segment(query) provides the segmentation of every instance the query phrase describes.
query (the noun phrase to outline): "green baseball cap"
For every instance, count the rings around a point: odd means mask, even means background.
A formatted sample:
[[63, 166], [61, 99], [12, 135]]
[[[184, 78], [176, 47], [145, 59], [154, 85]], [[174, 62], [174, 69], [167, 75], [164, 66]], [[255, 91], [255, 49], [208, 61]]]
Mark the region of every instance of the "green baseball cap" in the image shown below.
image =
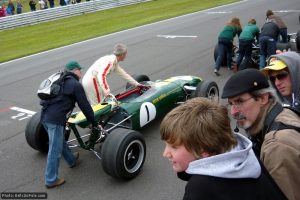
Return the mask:
[[78, 62], [74, 61], [72, 61], [68, 62], [65, 66], [65, 69], [71, 71], [75, 69], [79, 69], [79, 70], [83, 69], [83, 65], [82, 67]]

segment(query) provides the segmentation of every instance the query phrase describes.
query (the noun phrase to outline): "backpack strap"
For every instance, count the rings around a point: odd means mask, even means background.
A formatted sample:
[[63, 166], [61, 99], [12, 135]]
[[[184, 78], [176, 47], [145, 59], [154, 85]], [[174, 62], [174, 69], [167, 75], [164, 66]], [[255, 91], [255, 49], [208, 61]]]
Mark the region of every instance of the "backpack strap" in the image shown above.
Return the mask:
[[262, 143], [263, 143], [265, 135], [270, 131], [270, 128], [274, 128], [272, 129], [276, 130], [277, 125], [274, 121], [278, 114], [282, 112], [283, 110], [282, 104], [276, 103], [267, 115], [265, 119], [264, 124], [262, 129], [257, 135], [253, 136], [250, 138], [253, 144], [253, 146], [252, 148], [254, 152], [258, 159], [260, 156]]
[[295, 127], [297, 126], [290, 125], [280, 122], [274, 122], [270, 128], [269, 131], [275, 131], [287, 129], [293, 129], [297, 131], [299, 134], [300, 132], [300, 127]]
[[[293, 129], [300, 133], [300, 127], [298, 127], [291, 125], [286, 124], [282, 122], [275, 122], [275, 118], [276, 118], [278, 114], [282, 112], [284, 107], [278, 103], [276, 103], [276, 104], [271, 110], [265, 120], [264, 125], [265, 135], [267, 132], [280, 130], [287, 129]], [[288, 109], [290, 109], [295, 112], [296, 111], [290, 108]]]
[[264, 136], [268, 131], [269, 133], [270, 128], [273, 126], [275, 119], [278, 115], [280, 113], [283, 111], [283, 108], [281, 104], [277, 103], [275, 105], [270, 111], [266, 117], [264, 122], [264, 126], [263, 131], [264, 129]]

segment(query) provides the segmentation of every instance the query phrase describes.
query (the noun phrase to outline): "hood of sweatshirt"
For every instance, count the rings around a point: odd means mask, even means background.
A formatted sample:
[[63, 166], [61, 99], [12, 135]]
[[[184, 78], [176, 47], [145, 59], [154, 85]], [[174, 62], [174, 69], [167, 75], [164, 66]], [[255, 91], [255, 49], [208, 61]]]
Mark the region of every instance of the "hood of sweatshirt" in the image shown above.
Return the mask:
[[238, 141], [237, 146], [227, 152], [213, 156], [196, 160], [190, 163], [186, 173], [191, 174], [205, 175], [210, 176], [224, 178], [258, 178], [261, 173], [261, 168], [259, 163], [252, 149], [252, 144], [250, 140], [244, 136], [238, 133], [234, 133]]
[[300, 56], [298, 53], [289, 51], [279, 54], [273, 55], [269, 60], [274, 57], [278, 59], [283, 61], [288, 67], [289, 70], [292, 83], [292, 96], [290, 97], [283, 97], [283, 99], [284, 103], [288, 103], [289, 104], [293, 107], [300, 108]]

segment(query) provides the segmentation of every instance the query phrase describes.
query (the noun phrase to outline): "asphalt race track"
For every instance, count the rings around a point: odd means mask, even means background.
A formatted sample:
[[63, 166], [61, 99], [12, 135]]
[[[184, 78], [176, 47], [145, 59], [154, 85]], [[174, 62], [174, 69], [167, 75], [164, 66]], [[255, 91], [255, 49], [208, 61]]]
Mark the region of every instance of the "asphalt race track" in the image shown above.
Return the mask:
[[[159, 136], [159, 119], [141, 131], [146, 138], [147, 150], [146, 162], [140, 175], [136, 178], [128, 182], [116, 180], [106, 174], [102, 169], [101, 162], [92, 153], [79, 149], [80, 155], [79, 165], [72, 169], [68, 168], [64, 161], [61, 162], [60, 173], [67, 181], [65, 185], [49, 190], [44, 187], [44, 170], [46, 162], [46, 156], [30, 148], [27, 144], [25, 139], [24, 130], [29, 118], [40, 109], [38, 98], [35, 93], [40, 82], [50, 74], [62, 68], [64, 64], [70, 60], [76, 60], [87, 68], [98, 58], [106, 54], [110, 54], [115, 43], [120, 42], [127, 44], [129, 48], [127, 60], [120, 64], [131, 74], [146, 74], [153, 80], [166, 78], [177, 75], [197, 75], [209, 80], [216, 80], [221, 91], [224, 83], [232, 73], [223, 67], [218, 78], [213, 73], [213, 49], [216, 43], [218, 33], [229, 19], [236, 16], [240, 18], [243, 25], [251, 18], [256, 18], [259, 28], [264, 23], [266, 10], [271, 9], [281, 16], [288, 26], [288, 32], [295, 32], [300, 29], [299, 19], [300, 7], [299, 0], [251, 0], [203, 11], [102, 37], [16, 60], [0, 64], [0, 89], [1, 93], [0, 102], [0, 192], [47, 192], [47, 199], [67, 199], [80, 200], [85, 199], [96, 200], [154, 200], [172, 200], [181, 199], [184, 191], [185, 182], [178, 180], [168, 160], [162, 157], [164, 145]], [[108, 79], [112, 92], [116, 94], [125, 88], [125, 81], [112, 74]]]

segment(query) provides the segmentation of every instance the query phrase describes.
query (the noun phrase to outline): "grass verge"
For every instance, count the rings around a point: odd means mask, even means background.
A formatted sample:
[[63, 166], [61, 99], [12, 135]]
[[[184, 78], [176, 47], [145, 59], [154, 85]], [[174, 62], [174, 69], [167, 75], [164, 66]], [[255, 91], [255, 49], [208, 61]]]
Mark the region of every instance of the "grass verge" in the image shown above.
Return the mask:
[[239, 0], [158, 0], [154, 0], [149, 2], [101, 11], [53, 21], [24, 27], [20, 27], [9, 30], [0, 31], [1, 44], [0, 47], [0, 62], [3, 62], [43, 51], [89, 39], [115, 32], [158, 21], [181, 15], [198, 11], [238, 1]]

